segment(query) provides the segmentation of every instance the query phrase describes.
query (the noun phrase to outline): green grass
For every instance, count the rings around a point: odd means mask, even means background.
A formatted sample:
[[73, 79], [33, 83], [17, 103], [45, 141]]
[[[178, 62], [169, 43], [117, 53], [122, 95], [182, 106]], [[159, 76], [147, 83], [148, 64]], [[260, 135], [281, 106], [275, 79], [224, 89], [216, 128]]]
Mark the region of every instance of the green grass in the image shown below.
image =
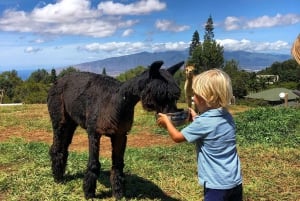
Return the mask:
[[[0, 158], [0, 190], [3, 200], [38, 200], [69, 200], [83, 200], [82, 184], [82, 180], [88, 157], [86, 153], [78, 153], [72, 152], [69, 157], [68, 165], [66, 175], [67, 180], [66, 184], [55, 184], [51, 175], [50, 164], [48, 153], [48, 145], [40, 143], [27, 143], [20, 139], [13, 140], [0, 144], [0, 150], [2, 154]], [[174, 195], [178, 198], [190, 197], [193, 200], [199, 197], [199, 188], [196, 179], [196, 173], [194, 157], [184, 157], [194, 151], [191, 146], [184, 145], [175, 147], [170, 149], [161, 148], [133, 149], [127, 149], [125, 160], [126, 165], [125, 169], [127, 190], [125, 196], [131, 200], [173, 200]], [[110, 160], [106, 159], [101, 159], [102, 167], [97, 189], [99, 198], [112, 201], [109, 180]], [[190, 185], [180, 185], [187, 181]]]
[[276, 108], [272, 107], [261, 107], [259, 108], [252, 109], [239, 114], [236, 118], [237, 131], [238, 139], [239, 144], [246, 145], [251, 145], [257, 143], [273, 146], [285, 146], [297, 148], [300, 144], [300, 137], [299, 133], [300, 127], [300, 108], [290, 108], [280, 107]]
[[6, 106], [0, 107], [0, 129], [2, 128], [21, 127], [26, 131], [47, 130], [45, 131], [52, 132], [52, 129], [46, 105], [36, 104], [23, 104], [25, 105], [17, 106]]
[[[0, 144], [1, 157], [0, 158], [0, 184], [1, 200], [83, 200], [82, 183], [83, 175], [88, 157], [86, 153], [80, 153], [72, 152], [69, 157], [68, 165], [66, 175], [67, 180], [65, 184], [55, 184], [51, 175], [50, 164], [48, 156], [48, 145], [40, 143], [27, 143], [18, 139], [11, 141]], [[130, 200], [190, 200], [188, 201], [198, 200], [202, 195], [202, 188], [198, 186], [194, 150], [193, 145], [185, 143], [170, 147], [160, 147], [137, 149], [128, 148], [125, 155], [126, 193], [126, 197]], [[243, 166], [245, 200], [289, 200], [293, 201], [298, 199], [300, 194], [298, 190], [299, 186], [299, 158], [300, 150], [292, 148], [279, 148], [265, 147], [261, 145], [253, 145], [255, 146], [244, 148], [239, 146], [239, 151]], [[109, 180], [110, 159], [101, 159], [102, 168], [97, 188], [97, 195], [99, 199], [112, 201]]]
[[[300, 194], [299, 189], [300, 173], [299, 175], [300, 159], [299, 141], [300, 127], [299, 108], [256, 108], [256, 109], [235, 114], [238, 130], [238, 150], [242, 164], [244, 191], [244, 201], [283, 201], [292, 201], [299, 200]], [[66, 182], [62, 184], [53, 183], [50, 166], [50, 160], [48, 154], [49, 144], [34, 142], [28, 142], [23, 139], [14, 138], [0, 143], [0, 200], [10, 201], [19, 200], [51, 200], [55, 201], [78, 200], [84, 200], [82, 185], [83, 176], [86, 166], [88, 157], [87, 153], [70, 152], [66, 174]], [[152, 200], [171, 201], [182, 200], [193, 201], [202, 199], [202, 187], [198, 186], [194, 144], [183, 143], [168, 147], [127, 148], [125, 155], [126, 195], [128, 201], [143, 200], [147, 201]], [[19, 107], [0, 107], [0, 129], [22, 130], [36, 131], [43, 130], [51, 132], [50, 123], [45, 105], [27, 105]], [[156, 127], [153, 113], [144, 112], [138, 105], [132, 133], [134, 135], [140, 132], [148, 132], [166, 135], [165, 131]], [[112, 201], [109, 179], [109, 172], [111, 164], [110, 159], [101, 158], [101, 173], [97, 186], [98, 200]], [[234, 111], [239, 111], [235, 108], [230, 108]], [[247, 125], [247, 129], [241, 128]]]

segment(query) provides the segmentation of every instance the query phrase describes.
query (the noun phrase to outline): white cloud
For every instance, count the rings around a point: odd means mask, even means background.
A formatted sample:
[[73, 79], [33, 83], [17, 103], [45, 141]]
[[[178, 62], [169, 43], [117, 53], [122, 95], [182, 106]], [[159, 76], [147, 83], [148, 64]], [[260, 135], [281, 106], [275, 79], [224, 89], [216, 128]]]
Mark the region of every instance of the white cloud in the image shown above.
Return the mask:
[[[92, 53], [108, 53], [109, 55], [113, 55], [118, 56], [132, 54], [144, 51], [152, 52], [175, 51], [180, 51], [189, 48], [191, 42], [185, 42], [182, 41], [178, 42], [155, 43], [137, 42], [118, 42], [96, 43], [92, 43], [76, 48], [81, 51], [86, 51]], [[290, 50], [290, 45], [286, 42], [282, 41], [266, 42], [260, 42], [252, 41], [245, 39], [240, 40], [230, 39], [217, 40], [217, 42], [224, 47], [225, 51], [237, 51], [242, 50], [240, 51], [259, 52], [276, 52], [276, 51], [280, 52], [284, 50]]]
[[189, 43], [184, 42], [180, 41], [181, 42], [175, 42], [159, 43], [155, 43], [153, 44], [151, 49], [155, 52], [167, 51], [172, 50], [176, 51], [183, 50], [189, 47]]
[[278, 14], [275, 16], [271, 17], [266, 15], [255, 19], [250, 21], [246, 23], [245, 28], [253, 28], [268, 27], [281, 26], [299, 23], [300, 21], [300, 15], [293, 14], [289, 14], [285, 15]]
[[300, 23], [300, 15], [298, 14], [288, 14], [284, 15], [278, 14], [274, 16], [269, 16], [265, 15], [254, 19], [250, 19], [250, 20], [233, 16], [229, 16], [225, 19], [224, 23], [225, 29], [229, 31], [233, 30], [244, 29], [252, 29], [257, 28], [274, 27], [279, 26], [292, 25], [298, 23]]
[[135, 53], [145, 49], [145, 45], [141, 42], [132, 42], [134, 43], [128, 42], [110, 42], [106, 43], [94, 43], [88, 44], [84, 46], [78, 47], [79, 50], [82, 50], [90, 52], [102, 52], [100, 51], [107, 52], [112, 52], [116, 53], [120, 52], [124, 52], [124, 54], [133, 53]]
[[166, 8], [166, 4], [161, 2], [158, 0], [141, 0], [137, 2], [125, 5], [126, 4], [119, 3], [115, 3], [112, 1], [106, 1], [99, 3], [98, 8], [99, 10], [105, 14], [112, 15], [135, 15], [146, 14], [150, 13], [154, 11], [160, 11], [165, 9]]
[[217, 42], [223, 46], [225, 50], [233, 51], [244, 50], [242, 51], [259, 52], [272, 52], [277, 51], [290, 49], [290, 45], [286, 42], [282, 41], [266, 42], [257, 42], [244, 39], [240, 40], [228, 39], [225, 39], [221, 40], [217, 40]]
[[108, 43], [94, 43], [88, 44], [84, 46], [78, 47], [78, 50], [92, 52], [99, 53], [103, 52], [115, 54], [120, 55], [124, 55], [136, 53], [144, 51], [155, 52], [159, 52], [171, 50], [183, 50], [189, 47], [189, 43], [183, 42], [176, 42], [158, 43], [154, 43], [132, 42], [110, 42]]
[[133, 29], [126, 29], [122, 34], [123, 37], [125, 37], [129, 36], [134, 32]]
[[58, 23], [56, 22], [64, 23], [73, 22], [83, 18], [84, 19], [99, 17], [101, 14], [99, 11], [91, 9], [90, 1], [84, 0], [60, 0], [62, 1], [58, 1], [54, 4], [49, 4], [43, 7], [36, 8], [32, 11], [31, 16], [34, 20], [38, 22], [53, 23]]
[[41, 48], [38, 48], [30, 46], [30, 47], [25, 48], [24, 52], [27, 53], [36, 53], [42, 50]]
[[34, 40], [34, 42], [40, 44], [45, 42], [45, 40], [43, 39], [37, 38], [39, 39]]
[[53, 4], [49, 4], [42, 7], [35, 7], [32, 12], [27, 13], [23, 11], [9, 10], [5, 10], [0, 20], [0, 30], [7, 31], [24, 32], [28, 32], [44, 34], [52, 34], [57, 35], [61, 34], [70, 35], [82, 35], [96, 37], [105, 37], [113, 35], [117, 30], [123, 28], [127, 29], [136, 24], [139, 20], [124, 20], [120, 17], [103, 16], [100, 10], [94, 9], [91, 8], [90, 1], [86, 0], [60, 0]]
[[155, 24], [156, 28], [162, 31], [168, 31], [177, 32], [181, 32], [189, 29], [190, 27], [186, 25], [181, 25], [183, 26], [178, 25], [174, 22], [169, 20], [157, 20]]
[[231, 31], [229, 30], [234, 30], [239, 29], [240, 25], [240, 20], [236, 17], [230, 16], [226, 18], [224, 23], [225, 27], [226, 30]]

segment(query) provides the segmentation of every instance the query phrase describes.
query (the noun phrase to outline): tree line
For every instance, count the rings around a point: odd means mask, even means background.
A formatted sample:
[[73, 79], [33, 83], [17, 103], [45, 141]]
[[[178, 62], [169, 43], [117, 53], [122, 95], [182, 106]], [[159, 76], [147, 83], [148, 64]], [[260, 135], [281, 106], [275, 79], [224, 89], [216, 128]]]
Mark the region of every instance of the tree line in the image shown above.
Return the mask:
[[[251, 92], [255, 92], [274, 87], [284, 87], [290, 89], [296, 89], [300, 90], [300, 65], [293, 59], [281, 62], [276, 62], [265, 69], [258, 72], [249, 72], [240, 68], [238, 61], [233, 60], [225, 61], [223, 56], [224, 48], [214, 40], [214, 28], [212, 16], [209, 16], [205, 26], [203, 41], [201, 42], [199, 33], [197, 30], [193, 33], [189, 49], [189, 57], [187, 58], [186, 65], [194, 65], [196, 69], [195, 71], [195, 75], [207, 70], [214, 68], [221, 68], [231, 77], [234, 95], [238, 100], [242, 100], [244, 96], [248, 95]], [[64, 69], [57, 75], [56, 70], [52, 68], [51, 73], [44, 69], [39, 69], [33, 72], [27, 80], [23, 81], [18, 75], [16, 70], [7, 71], [0, 74], [0, 92], [5, 92], [0, 94], [2, 103], [9, 103], [13, 102], [18, 103], [22, 102], [29, 103], [46, 103], [48, 88], [58, 79], [71, 72], [78, 71], [78, 70], [72, 67]], [[123, 82], [128, 80], [145, 70], [146, 68], [142, 66], [138, 66], [115, 77], [120, 81]], [[175, 75], [175, 79], [182, 90], [182, 94], [180, 101], [185, 102], [183, 88], [185, 80], [184, 70], [180, 70]], [[279, 81], [272, 84], [271, 83], [268, 77], [259, 77], [257, 75], [279, 75]], [[103, 68], [102, 74], [106, 75], [106, 69]]]
[[73, 72], [78, 70], [72, 67], [63, 70], [57, 75], [55, 69], [52, 69], [50, 73], [45, 69], [39, 69], [31, 73], [28, 79], [24, 81], [19, 77], [17, 71], [15, 70], [10, 71], [6, 71], [0, 74], [0, 89], [3, 93], [1, 99], [0, 99], [2, 103], [42, 103], [46, 103], [47, 95], [49, 89], [52, 84], [58, 79], [68, 73]]
[[[239, 67], [238, 62], [234, 60], [227, 61], [226, 60], [222, 69], [230, 75], [232, 81], [233, 91], [236, 98], [240, 100], [251, 92], [256, 92], [270, 88], [277, 87], [282, 87], [290, 89], [296, 89], [300, 90], [300, 67], [294, 59], [291, 59], [286, 61], [273, 63], [271, 66], [258, 72], [249, 72], [244, 70]], [[80, 71], [72, 67], [63, 70], [57, 76], [55, 69], [51, 69], [51, 73], [44, 69], [39, 69], [33, 72], [27, 80], [22, 80], [18, 75], [17, 70], [7, 71], [0, 74], [0, 90], [4, 90], [4, 95], [2, 98], [2, 103], [20, 103], [22, 102], [31, 104], [32, 103], [46, 103], [48, 90], [53, 83], [58, 79], [71, 72]], [[144, 71], [147, 68], [142, 66], [137, 66], [137, 67], [120, 74], [115, 78], [122, 82], [126, 81], [134, 77]], [[184, 103], [184, 92], [183, 88], [185, 79], [184, 69], [180, 69], [174, 76], [182, 91], [182, 95], [179, 101]], [[258, 78], [257, 75], [265, 75], [263, 74], [272, 75], [279, 75], [279, 81], [269, 85], [270, 79], [262, 77]], [[103, 70], [102, 74], [106, 74], [106, 70]]]

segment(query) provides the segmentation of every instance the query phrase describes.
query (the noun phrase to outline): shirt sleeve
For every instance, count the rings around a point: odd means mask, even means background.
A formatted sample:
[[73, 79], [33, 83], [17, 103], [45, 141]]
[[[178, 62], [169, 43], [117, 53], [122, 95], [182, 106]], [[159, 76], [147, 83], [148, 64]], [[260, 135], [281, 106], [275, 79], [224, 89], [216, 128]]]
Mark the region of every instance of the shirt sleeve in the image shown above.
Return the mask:
[[204, 138], [210, 133], [211, 133], [214, 128], [214, 127], [210, 125], [210, 121], [207, 118], [203, 117], [197, 116], [191, 124], [181, 130], [181, 132], [184, 136], [188, 142], [194, 142], [198, 140], [200, 140]]

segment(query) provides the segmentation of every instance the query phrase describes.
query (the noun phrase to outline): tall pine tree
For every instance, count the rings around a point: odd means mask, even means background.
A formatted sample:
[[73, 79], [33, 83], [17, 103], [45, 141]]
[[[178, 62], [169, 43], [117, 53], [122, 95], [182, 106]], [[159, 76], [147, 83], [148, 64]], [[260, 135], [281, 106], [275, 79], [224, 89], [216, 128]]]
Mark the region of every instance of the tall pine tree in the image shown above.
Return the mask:
[[52, 68], [50, 76], [50, 81], [51, 83], [55, 83], [57, 79], [56, 70], [53, 68]]
[[204, 40], [207, 41], [213, 41], [214, 37], [214, 33], [213, 31], [214, 29], [212, 16], [210, 15], [206, 23], [205, 27], [205, 31]]
[[191, 58], [193, 51], [194, 51], [196, 47], [200, 45], [200, 39], [198, 31], [196, 30], [193, 35], [192, 38], [192, 39], [189, 50], [189, 55]]
[[214, 29], [212, 16], [210, 15], [206, 23], [205, 28], [204, 40], [202, 44], [199, 41], [199, 45], [195, 47], [191, 53], [190, 52], [191, 55], [188, 62], [194, 64], [196, 68], [196, 73], [200, 73], [206, 70], [208, 70], [214, 68], [221, 68], [223, 67], [224, 59], [223, 55], [224, 49], [223, 51], [223, 46], [219, 45], [214, 39], [214, 33], [213, 31]]
[[105, 66], [102, 71], [102, 75], [107, 75]]

